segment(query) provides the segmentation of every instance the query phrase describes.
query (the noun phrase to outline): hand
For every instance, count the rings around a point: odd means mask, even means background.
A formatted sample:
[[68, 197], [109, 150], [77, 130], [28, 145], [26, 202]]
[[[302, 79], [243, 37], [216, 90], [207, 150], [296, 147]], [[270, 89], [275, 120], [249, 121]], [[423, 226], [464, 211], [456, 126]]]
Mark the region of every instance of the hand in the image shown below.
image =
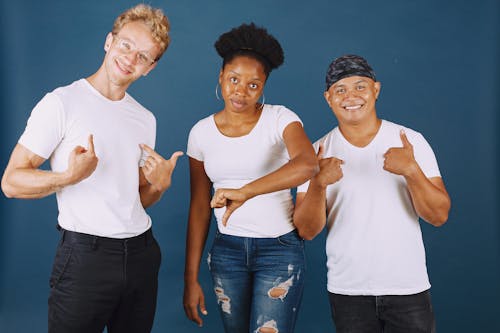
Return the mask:
[[231, 215], [238, 207], [242, 206], [245, 201], [248, 200], [248, 196], [240, 189], [226, 189], [217, 189], [212, 199], [210, 204], [212, 208], [219, 208], [226, 207], [226, 210], [222, 218], [222, 224], [226, 227], [228, 219]]
[[192, 321], [196, 323], [201, 327], [203, 323], [198, 311], [198, 306], [200, 311], [203, 315], [207, 315], [208, 313], [205, 306], [204, 294], [202, 289], [197, 281], [190, 283], [186, 283], [184, 289], [183, 304], [185, 313], [188, 318]]
[[413, 147], [407, 138], [404, 130], [400, 130], [400, 136], [403, 146], [402, 148], [395, 148], [397, 147], [389, 148], [384, 155], [384, 170], [388, 171], [394, 174], [405, 176], [410, 175], [415, 169], [415, 167], [418, 167], [417, 163], [414, 157]]
[[183, 152], [179, 151], [174, 152], [171, 156], [169, 160], [166, 160], [160, 155], [151, 148], [145, 144], [141, 144], [140, 147], [149, 154], [142, 167], [143, 172], [146, 179], [155, 189], [156, 191], [161, 192], [165, 191], [169, 187], [171, 183], [171, 177], [176, 164], [178, 158], [183, 155]]
[[81, 146], [78, 146], [74, 148], [69, 157], [68, 168], [66, 172], [68, 175], [70, 184], [75, 184], [89, 177], [95, 170], [97, 166], [98, 160], [95, 154], [93, 139], [93, 135], [89, 135], [88, 142], [88, 147], [87, 149]]
[[323, 158], [324, 148], [321, 143], [317, 155], [318, 160], [320, 169], [319, 173], [314, 176], [315, 180], [322, 186], [325, 187], [328, 185], [333, 184], [342, 178], [343, 174], [341, 166], [344, 162], [340, 159], [333, 157]]

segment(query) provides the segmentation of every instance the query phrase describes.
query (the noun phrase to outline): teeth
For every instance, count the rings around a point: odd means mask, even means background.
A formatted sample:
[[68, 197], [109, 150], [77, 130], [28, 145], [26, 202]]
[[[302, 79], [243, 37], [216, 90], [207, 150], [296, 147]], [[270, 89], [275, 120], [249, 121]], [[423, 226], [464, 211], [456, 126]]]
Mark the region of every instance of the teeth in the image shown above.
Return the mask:
[[355, 110], [361, 108], [361, 105], [357, 105], [355, 106], [346, 106], [345, 109], [350, 110]]

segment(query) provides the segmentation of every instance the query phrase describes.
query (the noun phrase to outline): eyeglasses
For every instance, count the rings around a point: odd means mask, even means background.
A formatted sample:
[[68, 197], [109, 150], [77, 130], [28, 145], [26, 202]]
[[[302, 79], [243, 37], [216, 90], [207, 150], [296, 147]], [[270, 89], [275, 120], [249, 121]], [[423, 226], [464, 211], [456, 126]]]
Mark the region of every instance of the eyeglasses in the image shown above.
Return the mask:
[[131, 53], [132, 52], [137, 51], [137, 52], [136, 57], [137, 62], [141, 65], [148, 66], [152, 64], [156, 61], [150, 54], [144, 51], [138, 51], [136, 46], [135, 43], [128, 39], [117, 36], [113, 37], [116, 38], [118, 48], [122, 53], [127, 54]]

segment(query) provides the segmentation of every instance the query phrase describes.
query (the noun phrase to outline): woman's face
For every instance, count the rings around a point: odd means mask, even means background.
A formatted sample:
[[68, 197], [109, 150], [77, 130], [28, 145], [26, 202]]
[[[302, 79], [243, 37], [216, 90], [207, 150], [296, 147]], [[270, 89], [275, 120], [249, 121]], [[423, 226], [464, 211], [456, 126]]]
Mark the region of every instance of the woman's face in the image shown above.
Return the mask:
[[254, 111], [264, 88], [266, 77], [264, 70], [264, 66], [258, 61], [252, 58], [245, 56], [237, 56], [222, 69], [219, 76], [219, 83], [221, 87], [222, 98], [224, 99], [226, 110], [240, 113], [250, 111]]

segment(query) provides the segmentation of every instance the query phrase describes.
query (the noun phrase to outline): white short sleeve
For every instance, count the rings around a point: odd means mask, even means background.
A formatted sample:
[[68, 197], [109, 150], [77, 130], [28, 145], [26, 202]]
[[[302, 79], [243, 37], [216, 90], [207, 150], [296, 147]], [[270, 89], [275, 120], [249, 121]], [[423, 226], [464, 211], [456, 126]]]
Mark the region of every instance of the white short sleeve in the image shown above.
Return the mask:
[[285, 107], [280, 107], [277, 113], [277, 120], [278, 132], [280, 136], [280, 139], [283, 139], [283, 133], [285, 129], [290, 123], [295, 122], [299, 122], [302, 126], [303, 124], [299, 117], [292, 111]]
[[440, 171], [438, 165], [437, 160], [433, 151], [431, 147], [424, 137], [420, 133], [416, 133], [418, 134], [413, 138], [414, 142], [412, 142], [414, 149], [414, 155], [417, 162], [420, 167], [427, 178], [437, 177], [441, 177]]
[[52, 153], [61, 141], [64, 135], [65, 129], [65, 117], [62, 104], [58, 96], [53, 93], [48, 93], [39, 102], [32, 111], [27, 123], [25, 130], [18, 142], [29, 150], [43, 158], [48, 159]]
[[204, 161], [203, 153], [201, 148], [199, 144], [198, 138], [197, 138], [200, 133], [200, 122], [197, 123], [191, 130], [189, 134], [187, 148], [187, 155], [199, 161]]

